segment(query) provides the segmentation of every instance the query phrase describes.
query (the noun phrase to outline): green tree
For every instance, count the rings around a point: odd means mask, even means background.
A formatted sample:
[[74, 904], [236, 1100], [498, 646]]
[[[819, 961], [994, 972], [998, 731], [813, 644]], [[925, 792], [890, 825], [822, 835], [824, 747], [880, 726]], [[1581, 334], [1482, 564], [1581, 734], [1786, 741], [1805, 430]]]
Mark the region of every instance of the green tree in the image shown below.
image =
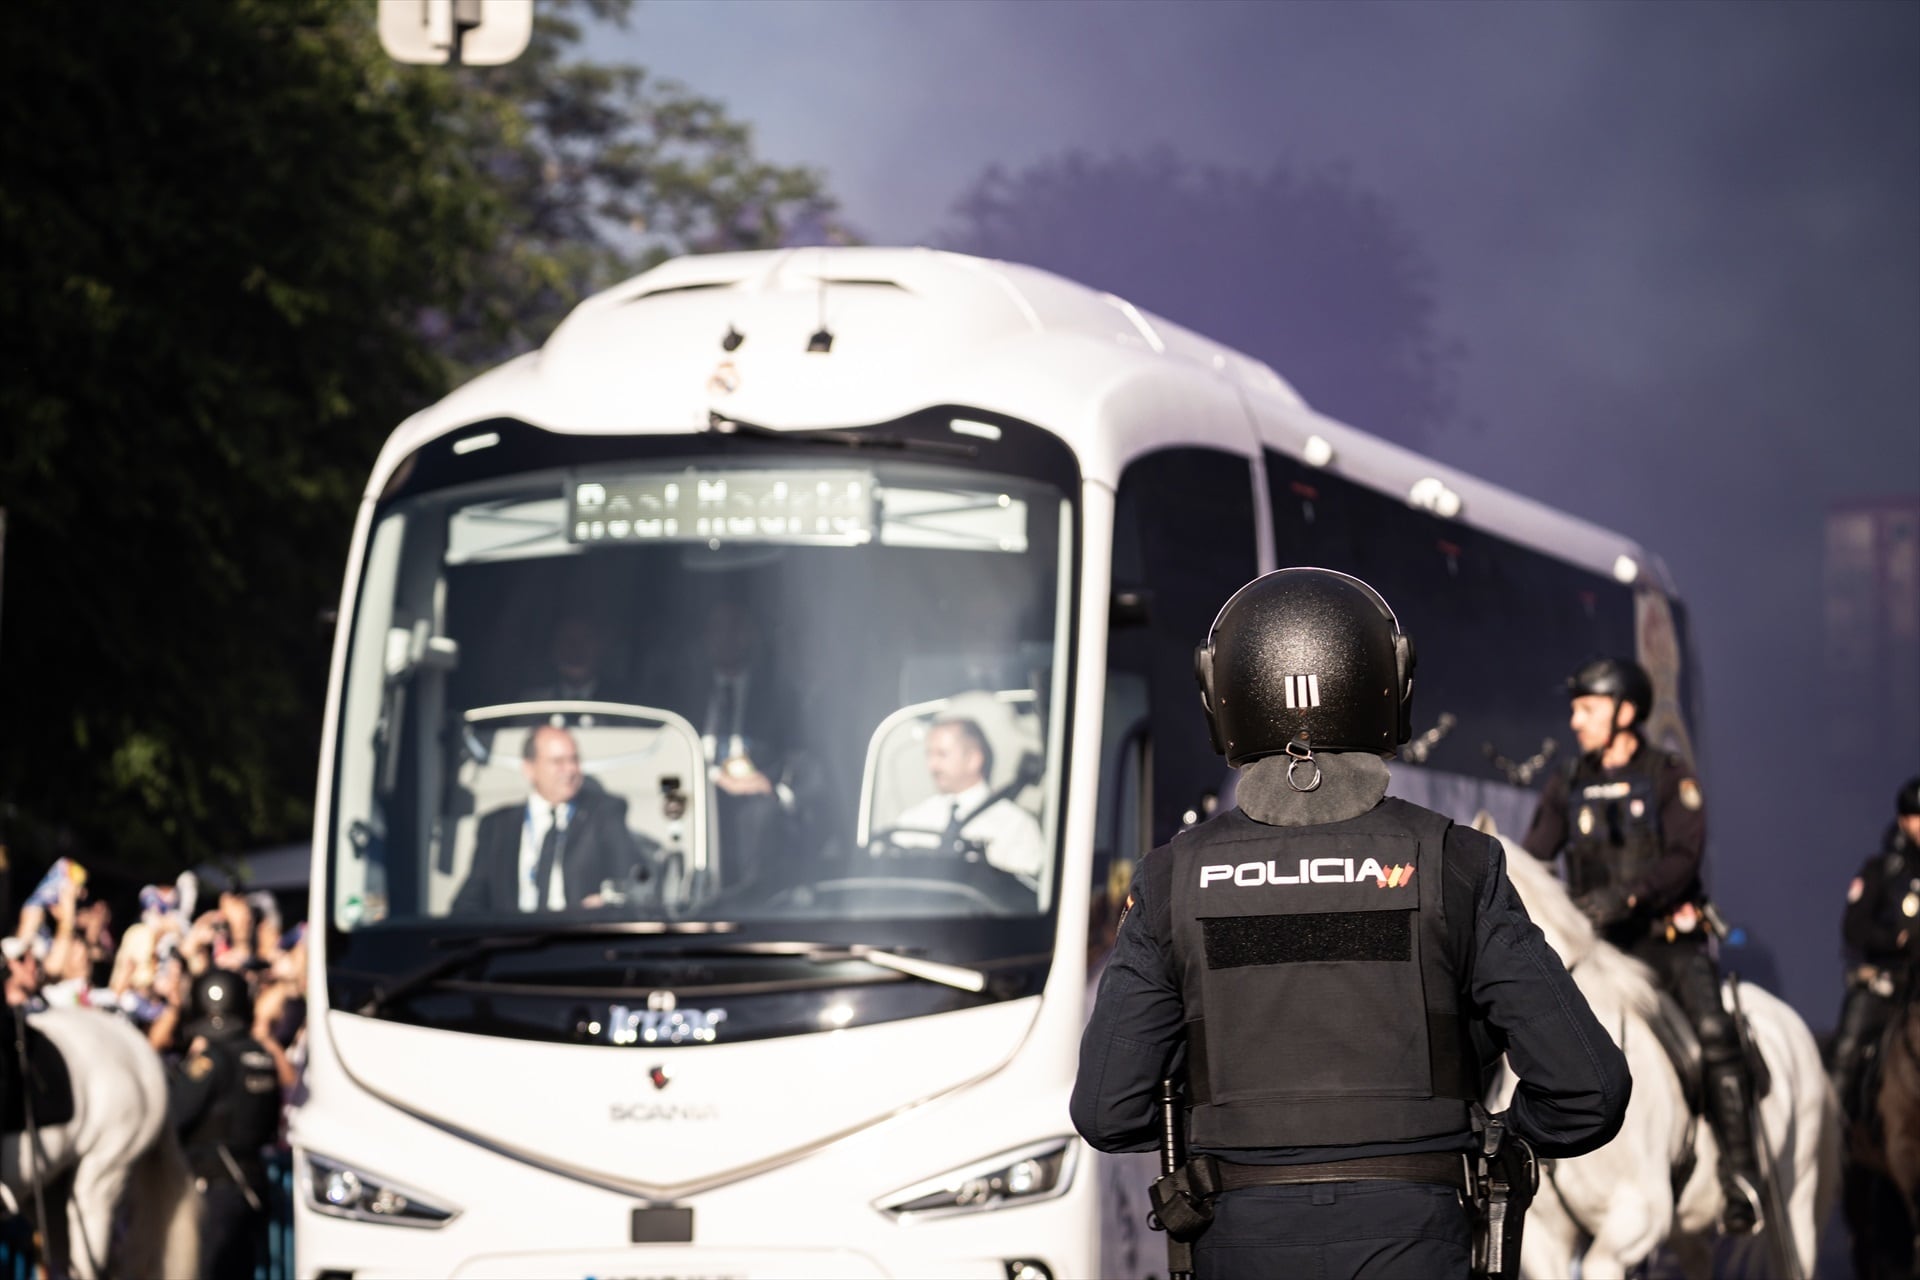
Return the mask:
[[485, 287], [469, 292], [459, 314], [429, 318], [448, 350], [468, 366], [486, 364], [538, 342], [580, 297], [676, 255], [851, 241], [820, 172], [775, 164], [755, 153], [750, 126], [730, 117], [722, 104], [636, 66], [592, 62], [569, 57], [583, 37], [583, 18], [624, 26], [632, 0], [591, 0], [577, 5], [543, 5], [537, 10], [533, 39], [524, 56], [502, 67], [463, 69], [473, 143], [511, 215], [508, 235], [488, 258]]
[[[0, 647], [0, 832], [29, 863], [66, 851], [154, 870], [301, 833], [309, 818], [329, 637], [315, 618], [336, 599], [353, 509], [378, 444], [401, 418], [443, 392], [466, 363], [531, 345], [582, 292], [649, 256], [822, 234], [833, 209], [816, 174], [760, 162], [746, 130], [715, 105], [628, 69], [568, 61], [580, 11], [545, 11], [527, 59], [498, 71], [398, 67], [378, 47], [370, 5], [319, 0], [183, 0], [107, 7], [36, 0], [12, 8], [0, 63], [0, 261], [9, 265], [0, 297], [0, 504], [9, 512]], [[625, 6], [601, 0], [589, 12], [618, 20]]]

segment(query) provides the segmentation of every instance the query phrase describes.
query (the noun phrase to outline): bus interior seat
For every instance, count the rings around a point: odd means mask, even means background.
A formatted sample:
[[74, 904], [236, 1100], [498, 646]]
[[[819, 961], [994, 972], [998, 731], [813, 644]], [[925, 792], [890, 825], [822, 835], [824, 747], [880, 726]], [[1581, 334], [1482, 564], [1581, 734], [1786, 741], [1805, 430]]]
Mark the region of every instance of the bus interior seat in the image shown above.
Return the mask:
[[[1026, 755], [1043, 761], [1044, 746], [1035, 695], [1027, 688], [995, 692], [978, 689], [904, 706], [884, 719], [870, 737], [864, 772], [867, 804], [859, 837], [863, 842], [871, 833], [892, 826], [902, 812], [934, 793], [925, 758], [926, 732], [933, 723], [944, 718], [968, 718], [979, 725], [993, 752], [990, 788], [996, 790], [1013, 782]], [[1045, 826], [1038, 789], [1030, 786], [1011, 797]]]
[[[679, 850], [685, 863], [691, 856], [685, 846], [690, 825], [666, 816], [665, 783], [674, 778], [691, 801], [704, 768], [684, 736], [660, 725], [600, 724], [570, 726], [581, 754], [584, 788], [598, 788], [627, 801], [627, 826], [657, 860]], [[475, 740], [487, 748], [485, 761], [474, 759], [470, 750], [463, 752], [457, 778], [451, 856], [431, 872], [428, 908], [432, 914], [445, 914], [466, 877], [473, 858], [479, 820], [496, 809], [524, 804], [531, 791], [522, 767], [522, 750], [532, 726], [516, 724], [492, 728], [484, 723], [469, 726]]]

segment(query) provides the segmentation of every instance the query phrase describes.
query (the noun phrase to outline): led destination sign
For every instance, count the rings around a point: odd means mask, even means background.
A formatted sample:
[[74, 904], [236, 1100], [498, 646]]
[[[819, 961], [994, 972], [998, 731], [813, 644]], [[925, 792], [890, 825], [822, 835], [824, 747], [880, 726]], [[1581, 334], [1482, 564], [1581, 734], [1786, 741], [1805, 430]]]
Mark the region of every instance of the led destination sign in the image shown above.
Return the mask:
[[873, 475], [860, 469], [829, 470], [693, 470], [576, 480], [570, 488], [568, 529], [572, 541], [582, 543], [633, 541], [754, 541], [849, 546], [870, 543], [874, 533], [876, 495]]

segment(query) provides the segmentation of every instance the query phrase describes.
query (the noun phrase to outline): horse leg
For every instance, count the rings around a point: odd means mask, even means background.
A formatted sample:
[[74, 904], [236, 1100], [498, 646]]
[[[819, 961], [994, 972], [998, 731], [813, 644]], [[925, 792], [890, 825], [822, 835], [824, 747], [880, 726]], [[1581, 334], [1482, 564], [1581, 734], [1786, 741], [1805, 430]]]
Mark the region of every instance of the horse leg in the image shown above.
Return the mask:
[[1667, 1234], [1671, 1216], [1661, 1214], [1644, 1196], [1631, 1193], [1628, 1188], [1620, 1187], [1608, 1205], [1606, 1214], [1594, 1231], [1594, 1237], [1582, 1259], [1581, 1280], [1615, 1280], [1626, 1275], [1629, 1268], [1643, 1261]]
[[165, 1127], [133, 1167], [129, 1192], [132, 1213], [116, 1273], [130, 1280], [143, 1280], [147, 1277], [189, 1277], [198, 1274], [198, 1198], [194, 1193], [191, 1171], [173, 1130]]
[[1528, 1210], [1521, 1247], [1521, 1274], [1539, 1280], [1553, 1280], [1573, 1274], [1573, 1265], [1580, 1228], [1570, 1215], [1550, 1181], [1544, 1177], [1537, 1195]]
[[115, 1213], [128, 1179], [127, 1165], [96, 1159], [82, 1159], [75, 1172], [67, 1210], [70, 1237], [69, 1270], [74, 1280], [102, 1280], [110, 1274], [109, 1261]]

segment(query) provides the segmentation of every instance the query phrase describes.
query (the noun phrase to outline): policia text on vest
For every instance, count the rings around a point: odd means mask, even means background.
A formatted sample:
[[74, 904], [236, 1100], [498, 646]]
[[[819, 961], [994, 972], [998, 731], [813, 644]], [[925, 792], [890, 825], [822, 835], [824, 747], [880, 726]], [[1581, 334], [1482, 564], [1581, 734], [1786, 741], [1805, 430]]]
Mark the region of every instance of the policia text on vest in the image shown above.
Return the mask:
[[[1532, 1176], [1521, 1139], [1544, 1157], [1585, 1154], [1617, 1133], [1631, 1088], [1625, 1062], [1512, 892], [1499, 843], [1412, 804], [1386, 799], [1386, 755], [1406, 739], [1414, 653], [1383, 599], [1358, 580], [1320, 570], [1285, 570], [1250, 583], [1223, 608], [1195, 662], [1215, 743], [1240, 772], [1236, 805], [1143, 858], [1083, 1042], [1071, 1109], [1077, 1129], [1102, 1151], [1151, 1151], [1175, 1128], [1186, 1149], [1158, 1191], [1156, 1221], [1190, 1236], [1192, 1269], [1199, 1277], [1296, 1274], [1363, 1277], [1496, 1275], [1517, 1265], [1517, 1229]], [[1520, 1082], [1508, 1112], [1486, 1120], [1477, 1111], [1494, 1061], [1503, 1050]], [[1283, 677], [1317, 672], [1319, 705], [1285, 705]], [[1183, 1076], [1186, 1092], [1161, 1115], [1161, 1081]]]

